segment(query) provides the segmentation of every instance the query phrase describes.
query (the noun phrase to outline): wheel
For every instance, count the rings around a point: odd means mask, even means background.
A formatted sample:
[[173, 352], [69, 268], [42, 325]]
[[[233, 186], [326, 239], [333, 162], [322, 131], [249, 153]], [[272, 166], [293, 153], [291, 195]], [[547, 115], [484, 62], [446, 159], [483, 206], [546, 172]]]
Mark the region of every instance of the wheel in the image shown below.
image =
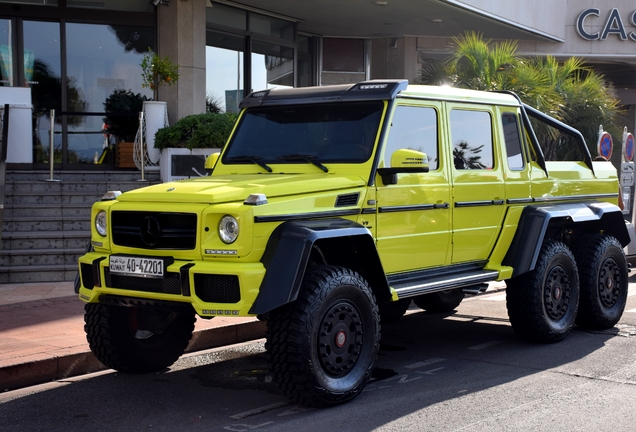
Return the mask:
[[397, 301], [391, 301], [379, 302], [378, 305], [380, 317], [382, 323], [394, 322], [401, 318], [407, 311], [411, 303], [411, 299], [401, 299]]
[[282, 392], [291, 400], [313, 406], [333, 405], [351, 400], [360, 393], [370, 378], [379, 347], [380, 333], [379, 315], [374, 296], [367, 282], [356, 272], [341, 267], [321, 266], [311, 270], [306, 274], [297, 300], [270, 313], [267, 332], [267, 347], [272, 375]]
[[452, 289], [433, 293], [421, 295], [414, 298], [414, 303], [419, 307], [430, 312], [438, 313], [439, 312], [449, 312], [456, 309], [464, 298], [464, 292], [460, 289]]
[[510, 321], [515, 332], [521, 337], [528, 340], [540, 342], [555, 342], [563, 339], [569, 334], [576, 318], [579, 299], [579, 283], [576, 263], [572, 253], [566, 245], [548, 238], [543, 244], [534, 269], [532, 271], [507, 281], [507, 308]]
[[576, 322], [580, 326], [592, 329], [605, 329], [613, 327], [620, 319], [626, 305], [628, 290], [628, 265], [621, 244], [613, 237], [599, 234], [585, 236], [577, 244], [575, 250], [575, 256], [579, 271], [581, 295]]
[[[109, 367], [122, 372], [143, 373], [162, 370], [174, 363], [185, 350], [192, 335], [195, 319], [194, 313], [168, 311], [161, 313], [149, 308], [127, 307], [99, 304], [85, 304], [85, 330], [90, 348], [100, 362]], [[153, 328], [153, 332], [144, 328]]]

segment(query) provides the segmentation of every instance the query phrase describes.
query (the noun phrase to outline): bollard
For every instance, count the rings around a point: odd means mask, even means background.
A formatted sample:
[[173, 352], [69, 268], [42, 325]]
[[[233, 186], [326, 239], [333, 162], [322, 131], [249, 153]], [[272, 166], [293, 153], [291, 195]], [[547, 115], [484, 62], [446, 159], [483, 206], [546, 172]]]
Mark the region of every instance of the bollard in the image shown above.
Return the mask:
[[50, 144], [49, 149], [50, 155], [49, 159], [50, 169], [50, 177], [45, 181], [55, 182], [62, 181], [54, 178], [54, 135], [55, 113], [55, 109], [50, 109], [50, 129], [49, 138]]

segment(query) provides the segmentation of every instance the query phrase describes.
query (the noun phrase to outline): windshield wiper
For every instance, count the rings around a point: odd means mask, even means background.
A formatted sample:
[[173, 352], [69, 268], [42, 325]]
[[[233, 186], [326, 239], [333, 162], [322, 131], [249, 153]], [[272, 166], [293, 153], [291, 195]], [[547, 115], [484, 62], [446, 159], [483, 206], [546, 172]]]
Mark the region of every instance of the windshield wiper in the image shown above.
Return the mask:
[[283, 159], [289, 161], [294, 161], [303, 160], [312, 164], [320, 169], [326, 173], [329, 172], [328, 168], [319, 162], [315, 160], [316, 156], [312, 155], [294, 154], [284, 155], [278, 157], [277, 159]]
[[242, 156], [238, 156], [230, 157], [226, 158], [227, 161], [231, 161], [238, 162], [248, 161], [258, 165], [264, 169], [268, 172], [272, 173], [272, 168], [263, 162], [261, 162], [261, 157], [257, 156], [241, 155]]

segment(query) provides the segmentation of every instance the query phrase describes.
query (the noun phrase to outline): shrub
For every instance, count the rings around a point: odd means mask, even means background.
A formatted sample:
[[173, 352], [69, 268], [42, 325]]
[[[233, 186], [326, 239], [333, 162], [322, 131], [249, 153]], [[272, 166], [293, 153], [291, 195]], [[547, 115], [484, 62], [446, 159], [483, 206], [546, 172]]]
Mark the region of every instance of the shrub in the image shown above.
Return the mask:
[[147, 98], [139, 93], [136, 94], [129, 90], [115, 89], [103, 104], [107, 115], [103, 120], [108, 127], [108, 132], [116, 136], [122, 141], [134, 141], [139, 124], [138, 116], [140, 111], [142, 111], [143, 103]]
[[155, 137], [155, 148], [161, 149], [170, 147], [177, 148], [222, 148], [225, 144], [233, 128], [238, 116], [234, 113], [207, 113], [190, 115], [182, 118], [173, 125], [159, 130]]

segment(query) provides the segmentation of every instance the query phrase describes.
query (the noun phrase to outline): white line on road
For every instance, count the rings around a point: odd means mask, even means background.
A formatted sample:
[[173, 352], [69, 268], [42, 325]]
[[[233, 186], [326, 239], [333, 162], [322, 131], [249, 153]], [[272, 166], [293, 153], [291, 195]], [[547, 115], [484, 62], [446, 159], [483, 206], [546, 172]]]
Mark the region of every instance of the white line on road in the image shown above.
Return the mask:
[[422, 367], [431, 365], [445, 360], [446, 359], [438, 358], [433, 358], [426, 361], [420, 362], [405, 366], [406, 369], [413, 369], [420, 368]]
[[502, 341], [492, 341], [490, 342], [489, 342], [478, 345], [471, 347], [470, 347], [467, 349], [474, 350], [480, 350], [486, 348], [503, 343]]
[[280, 402], [269, 405], [257, 408], [234, 415], [229, 417], [233, 419], [238, 420], [255, 415], [260, 414], [267, 411], [283, 407], [290, 405], [290, 402]]
[[435, 372], [445, 369], [444, 367], [440, 367], [435, 369], [427, 371], [415, 371], [418, 373], [432, 375], [434, 375], [434, 371]]
[[636, 313], [636, 309], [633, 309], [629, 310], [625, 311], [625, 312], [630, 313]]

